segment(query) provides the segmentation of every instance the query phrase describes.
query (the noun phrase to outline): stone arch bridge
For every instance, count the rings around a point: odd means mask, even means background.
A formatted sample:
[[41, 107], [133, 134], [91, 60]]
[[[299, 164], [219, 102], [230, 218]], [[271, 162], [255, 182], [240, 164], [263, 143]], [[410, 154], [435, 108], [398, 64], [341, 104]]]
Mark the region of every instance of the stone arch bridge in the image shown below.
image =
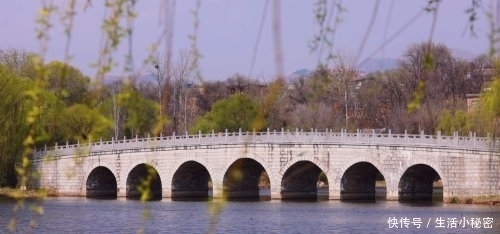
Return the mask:
[[133, 139], [72, 145], [56, 146], [49, 150], [35, 151], [34, 165], [41, 175], [36, 185], [60, 196], [117, 197], [137, 197], [147, 187], [151, 198], [214, 197], [231, 197], [258, 198], [266, 185], [272, 199], [317, 198], [318, 189], [327, 192], [328, 199], [374, 199], [378, 194], [377, 186], [385, 184], [385, 190], [382, 194], [387, 200], [410, 199], [430, 199], [441, 185], [443, 199], [480, 197], [500, 194], [500, 142], [472, 135], [465, 137], [454, 136], [394, 134], [332, 132], [328, 130], [324, 132], [282, 131], [251, 133], [219, 133]]

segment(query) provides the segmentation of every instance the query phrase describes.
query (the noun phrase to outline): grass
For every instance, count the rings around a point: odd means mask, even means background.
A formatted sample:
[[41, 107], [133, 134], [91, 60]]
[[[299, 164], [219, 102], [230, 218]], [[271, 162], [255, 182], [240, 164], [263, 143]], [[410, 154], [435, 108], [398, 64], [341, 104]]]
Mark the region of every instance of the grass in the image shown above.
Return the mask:
[[495, 195], [497, 196], [491, 196], [477, 197], [473, 199], [472, 203], [475, 204], [482, 204], [495, 205], [500, 206], [500, 195]]
[[474, 204], [493, 205], [500, 206], [500, 195], [495, 195], [493, 196], [485, 196], [477, 197], [471, 198], [473, 197], [467, 197], [463, 198], [453, 197], [444, 202], [455, 204]]
[[1, 187], [0, 190], [0, 198], [10, 198], [14, 199], [31, 198], [42, 198], [46, 197], [47, 193], [45, 190], [25, 190], [12, 188], [6, 187]]

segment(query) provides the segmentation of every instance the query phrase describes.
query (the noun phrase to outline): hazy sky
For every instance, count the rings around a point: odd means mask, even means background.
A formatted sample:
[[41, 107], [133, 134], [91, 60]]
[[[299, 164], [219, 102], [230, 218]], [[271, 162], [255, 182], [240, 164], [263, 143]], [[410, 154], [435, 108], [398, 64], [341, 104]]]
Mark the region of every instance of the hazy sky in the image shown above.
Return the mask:
[[[200, 10], [200, 23], [198, 35], [198, 46], [202, 55], [200, 67], [203, 77], [208, 80], [224, 79], [236, 73], [247, 75], [250, 68], [255, 44], [266, 0], [203, 0]], [[318, 54], [310, 52], [308, 45], [318, 28], [314, 18], [314, 0], [282, 0], [282, 26], [285, 75], [302, 68], [313, 69], [318, 61]], [[444, 43], [450, 48], [477, 54], [486, 53], [488, 49], [488, 23], [483, 12], [479, 12], [479, 20], [475, 25], [478, 38], [472, 38], [467, 30], [468, 18], [464, 11], [471, 5], [471, 0], [444, 0], [439, 10], [433, 41]], [[0, 10], [0, 49], [12, 48], [38, 52], [39, 44], [35, 37], [35, 20], [41, 1], [25, 0], [3, 1]], [[88, 75], [95, 76], [95, 71], [89, 65], [97, 60], [101, 34], [100, 28], [105, 11], [101, 0], [92, 0], [92, 6], [84, 12], [79, 8], [75, 21], [71, 44], [72, 64]], [[426, 4], [425, 0], [404, 1], [382, 0], [379, 8], [377, 17], [358, 63], [365, 59], [381, 46], [384, 40], [392, 36], [421, 11]], [[335, 48], [352, 57], [356, 54], [369, 24], [375, 1], [361, 0], [342, 1], [346, 10], [335, 37]], [[159, 0], [140, 0], [137, 4], [138, 17], [135, 22], [133, 43], [135, 67], [139, 68], [148, 53], [147, 49], [149, 45], [160, 37], [163, 26], [159, 22], [161, 5]], [[432, 21], [432, 14], [424, 13], [381, 51], [371, 56], [375, 58], [399, 58], [408, 45], [424, 41], [429, 38]], [[274, 55], [272, 32], [272, 0], [267, 9], [267, 14], [252, 75], [269, 80], [276, 73]], [[177, 0], [175, 14], [174, 48], [173, 52], [174, 58], [183, 50], [188, 51], [191, 46], [187, 35], [193, 33], [193, 15], [189, 12], [195, 8], [195, 0]], [[48, 60], [63, 59], [66, 40], [58, 17], [53, 17], [54, 28], [50, 32], [51, 39], [47, 56]], [[123, 60], [125, 47], [113, 56], [118, 60]], [[55, 0], [62, 8], [68, 1]], [[484, 1], [483, 9], [489, 9], [489, 1]], [[114, 69], [112, 75], [120, 75], [120, 69]]]

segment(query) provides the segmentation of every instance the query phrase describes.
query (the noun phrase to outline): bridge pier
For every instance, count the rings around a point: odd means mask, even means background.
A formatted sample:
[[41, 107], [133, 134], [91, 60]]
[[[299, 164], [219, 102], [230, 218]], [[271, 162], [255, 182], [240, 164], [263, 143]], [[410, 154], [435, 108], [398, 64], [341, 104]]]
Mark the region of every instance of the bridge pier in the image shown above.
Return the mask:
[[398, 183], [396, 183], [396, 181], [390, 177], [388, 177], [388, 178], [386, 181], [386, 200], [391, 201], [398, 201], [399, 199], [399, 194]]
[[167, 198], [172, 198], [172, 192], [170, 187], [166, 188], [163, 188], [162, 191], [162, 197]]
[[392, 190], [389, 190], [389, 188], [387, 188], [386, 200], [389, 201], [395, 201], [399, 200], [399, 195], [397, 189], [396, 191]]
[[271, 185], [270, 189], [271, 195], [270, 193], [271, 199], [272, 200], [279, 200], [281, 199], [280, 188], [279, 186], [275, 186]]
[[117, 197], [126, 197], [126, 189], [124, 188], [118, 188], [117, 191]]
[[341, 198], [341, 194], [340, 190], [336, 189], [332, 189], [334, 190], [329, 190], [329, 200], [340, 200]]
[[222, 181], [221, 181], [218, 183], [215, 182], [217, 181], [213, 181], [212, 195], [213, 199], [220, 199], [224, 198], [223, 190]]

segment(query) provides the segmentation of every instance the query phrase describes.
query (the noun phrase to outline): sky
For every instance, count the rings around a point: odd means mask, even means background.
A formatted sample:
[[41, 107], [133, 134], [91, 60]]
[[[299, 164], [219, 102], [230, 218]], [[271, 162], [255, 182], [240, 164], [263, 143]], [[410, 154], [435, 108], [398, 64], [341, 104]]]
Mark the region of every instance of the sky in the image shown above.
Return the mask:
[[[200, 62], [200, 71], [204, 80], [223, 80], [235, 74], [250, 75], [259, 79], [271, 80], [277, 73], [274, 55], [272, 22], [273, 16], [273, 0], [269, 3], [258, 46], [254, 68], [250, 70], [261, 21], [267, 0], [203, 0], [198, 14], [200, 21], [198, 32], [197, 46], [201, 55]], [[432, 14], [428, 13], [421, 14], [415, 21], [381, 49], [377, 50], [427, 5], [425, 0], [404, 1], [388, 0], [381, 0], [376, 17], [365, 44], [361, 43], [370, 24], [376, 1], [358, 0], [350, 0], [341, 2], [346, 11], [342, 13], [342, 20], [339, 24], [334, 39], [334, 53], [343, 55], [350, 58], [358, 64], [368, 58], [400, 58], [405, 49], [410, 45], [428, 40], [431, 34]], [[319, 54], [311, 51], [309, 44], [319, 29], [314, 17], [314, 0], [281, 0], [281, 21], [284, 74], [290, 74], [299, 69], [313, 69], [318, 63]], [[471, 5], [471, 0], [443, 0], [438, 12], [435, 29], [432, 35], [432, 42], [443, 43], [452, 49], [477, 55], [487, 53], [488, 49], [488, 23], [484, 11], [490, 9], [490, 1], [484, 1], [478, 16], [479, 20], [474, 24], [477, 37], [472, 37], [468, 30], [468, 15], [464, 12]], [[102, 36], [101, 25], [105, 14], [104, 1], [91, 0], [92, 5], [83, 12], [82, 5], [88, 0], [79, 0], [70, 47], [72, 59], [68, 62], [78, 68], [86, 75], [95, 76], [96, 70], [90, 65], [97, 61]], [[0, 49], [15, 49], [39, 53], [40, 44], [35, 35], [35, 20], [43, 1], [23, 0], [3, 1], [0, 10]], [[162, 0], [138, 0], [136, 8], [138, 16], [134, 23], [133, 50], [134, 66], [138, 71], [146, 73], [151, 67], [143, 64], [149, 53], [148, 47], [160, 37], [164, 26], [160, 21], [162, 13]], [[195, 7], [196, 0], [176, 0], [175, 5], [175, 22], [171, 54], [175, 62], [182, 51], [191, 51], [191, 40], [187, 37], [194, 32], [194, 18], [191, 12]], [[67, 41], [58, 16], [52, 18], [53, 28], [48, 32], [50, 39], [46, 56], [46, 60], [63, 60]], [[122, 45], [113, 56], [116, 61], [122, 62], [128, 47]], [[109, 74], [119, 76], [123, 74], [122, 63]], [[53, 0], [61, 8], [65, 8], [66, 0]], [[363, 48], [358, 59], [354, 58], [361, 46]], [[160, 52], [166, 51], [162, 45]]]

